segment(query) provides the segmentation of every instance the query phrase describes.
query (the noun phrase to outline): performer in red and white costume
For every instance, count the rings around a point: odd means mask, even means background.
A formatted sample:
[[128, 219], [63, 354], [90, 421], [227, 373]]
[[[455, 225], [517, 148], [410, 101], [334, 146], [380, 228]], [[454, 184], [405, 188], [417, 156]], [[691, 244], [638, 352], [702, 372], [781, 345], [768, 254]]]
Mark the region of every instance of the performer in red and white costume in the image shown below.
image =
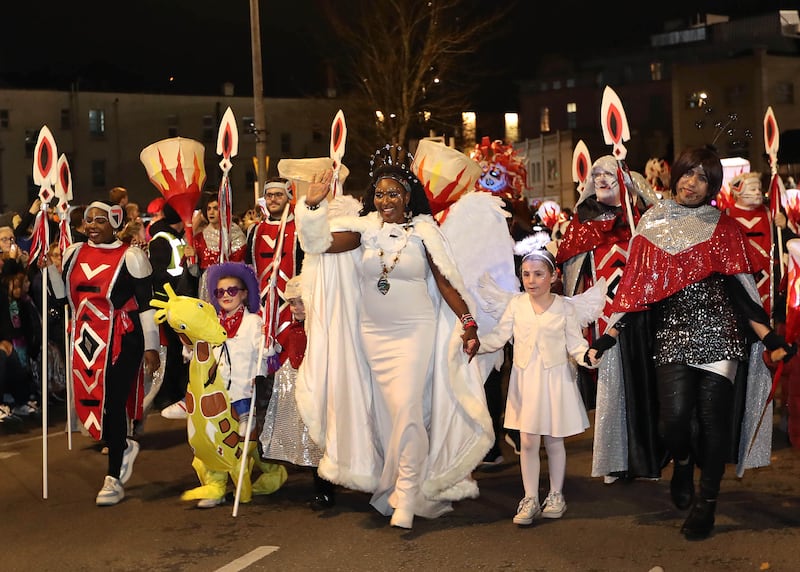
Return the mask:
[[292, 198], [292, 183], [284, 178], [272, 178], [265, 183], [264, 196], [268, 218], [251, 227], [248, 232], [245, 262], [254, 266], [259, 282], [260, 294], [265, 314], [264, 319], [268, 356], [277, 354], [275, 341], [279, 333], [291, 324], [291, 312], [284, 293], [286, 282], [301, 271], [302, 253], [297, 240], [293, 208], [290, 202]]
[[761, 174], [757, 172], [749, 172], [738, 175], [731, 180], [729, 185], [735, 201], [734, 205], [727, 208], [726, 213], [737, 221], [743, 228], [748, 239], [761, 261], [762, 270], [757, 273], [755, 277], [762, 304], [767, 313], [771, 315], [773, 288], [772, 274], [770, 271], [771, 253], [774, 243], [772, 219], [769, 209], [764, 203], [764, 196], [762, 191]]
[[[141, 365], [153, 372], [159, 368], [159, 335], [149, 304], [153, 296], [151, 281], [151, 266], [147, 256], [141, 249], [129, 246], [116, 239], [115, 232], [124, 221], [124, 210], [119, 206], [95, 200], [84, 210], [88, 241], [71, 245], [63, 255], [63, 280], [52, 272], [54, 291], [65, 293], [71, 307], [72, 325], [70, 345], [72, 349], [72, 379], [75, 390], [76, 411], [81, 422], [96, 440], [103, 439], [108, 447], [108, 468], [103, 487], [95, 498], [98, 506], [115, 505], [124, 498], [123, 486], [131, 476], [133, 464], [139, 449], [138, 442], [127, 438], [127, 413], [126, 408], [141, 380]], [[141, 395], [136, 402], [141, 408]]]

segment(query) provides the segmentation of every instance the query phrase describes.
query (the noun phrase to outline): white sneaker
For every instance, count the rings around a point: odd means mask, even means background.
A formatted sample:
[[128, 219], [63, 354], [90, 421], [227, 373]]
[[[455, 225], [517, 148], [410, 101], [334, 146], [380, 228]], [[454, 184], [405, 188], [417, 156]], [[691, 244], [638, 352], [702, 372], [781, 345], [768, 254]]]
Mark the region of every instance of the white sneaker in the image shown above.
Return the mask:
[[201, 509], [206, 509], [213, 508], [220, 505], [224, 503], [225, 497], [214, 499], [215, 498], [207, 499], [203, 499], [199, 500], [196, 506]]
[[23, 417], [29, 416], [38, 412], [38, 408], [34, 407], [30, 402], [28, 403], [19, 405], [14, 408], [12, 414], [16, 416]]
[[162, 417], [169, 419], [177, 419], [175, 420], [187, 419], [188, 415], [186, 407], [185, 401], [181, 400], [163, 409], [161, 412]]
[[565, 512], [567, 507], [565, 500], [561, 492], [550, 492], [545, 500], [542, 512], [542, 517], [553, 519], [561, 518]]
[[524, 497], [520, 502], [518, 506], [517, 512], [513, 520], [514, 523], [520, 525], [530, 525], [534, 519], [541, 514], [541, 508], [537, 500], [532, 497]]
[[133, 465], [140, 449], [140, 444], [136, 441], [131, 439], [127, 439], [127, 446], [123, 454], [119, 480], [123, 485], [127, 483], [132, 475]]
[[103, 487], [99, 492], [96, 498], [96, 506], [111, 506], [120, 502], [125, 496], [124, 490], [119, 480], [111, 476], [106, 476]]
[[13, 415], [9, 406], [5, 404], [0, 404], [0, 423], [7, 419], [12, 417]]

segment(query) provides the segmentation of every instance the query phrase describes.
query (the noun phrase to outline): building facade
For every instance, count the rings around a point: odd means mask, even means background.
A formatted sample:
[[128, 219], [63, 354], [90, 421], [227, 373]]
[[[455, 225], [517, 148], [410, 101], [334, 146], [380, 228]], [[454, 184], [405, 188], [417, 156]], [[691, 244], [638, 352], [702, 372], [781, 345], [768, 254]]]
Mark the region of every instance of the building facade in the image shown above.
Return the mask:
[[[140, 151], [155, 141], [178, 136], [197, 140], [205, 145], [206, 188], [218, 188], [221, 172], [216, 148], [218, 129], [223, 114], [229, 106], [236, 117], [239, 136], [239, 150], [230, 172], [234, 212], [242, 212], [254, 204], [256, 183], [255, 142], [252, 97], [132, 94], [124, 93], [0, 89], [0, 211], [26, 209], [39, 192], [33, 182], [33, 155], [39, 131], [46, 124], [53, 134], [60, 154], [65, 154], [69, 162], [73, 180], [73, 206], [108, 197], [108, 189], [117, 186], [127, 187], [131, 200], [143, 207], [159, 193], [149, 181], [139, 158]], [[335, 99], [304, 99], [265, 99], [269, 176], [277, 175], [278, 159], [329, 156], [330, 125], [342, 102]]]

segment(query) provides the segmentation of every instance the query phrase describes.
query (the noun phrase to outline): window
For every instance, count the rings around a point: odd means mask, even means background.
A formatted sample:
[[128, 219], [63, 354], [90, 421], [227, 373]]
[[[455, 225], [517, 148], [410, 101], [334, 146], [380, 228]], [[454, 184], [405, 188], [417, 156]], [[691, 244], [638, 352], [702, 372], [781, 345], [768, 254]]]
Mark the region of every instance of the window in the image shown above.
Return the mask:
[[575, 102], [567, 103], [567, 129], [575, 129], [577, 126], [577, 105]]
[[781, 82], [775, 85], [775, 94], [773, 99], [776, 104], [794, 104], [794, 84], [791, 82]]
[[506, 141], [513, 143], [519, 141], [519, 118], [517, 113], [505, 113], [504, 117], [505, 127], [504, 133]]
[[736, 85], [727, 87], [725, 90], [725, 99], [726, 103], [730, 105], [743, 103], [747, 91], [745, 84], [738, 84]]
[[256, 131], [254, 117], [243, 117], [241, 121], [241, 129], [243, 133], [253, 135]]
[[0, 128], [6, 129], [10, 126], [9, 109], [0, 109]]
[[70, 130], [72, 126], [71, 117], [71, 110], [68, 108], [62, 108], [60, 112], [60, 128], [63, 130]]
[[173, 138], [178, 136], [179, 132], [178, 130], [179, 124], [178, 116], [173, 114], [167, 116], [167, 127], [168, 137]]
[[557, 165], [557, 161], [554, 159], [548, 159], [546, 163], [547, 172], [547, 176], [546, 181], [558, 181], [559, 175]]
[[99, 160], [91, 160], [91, 175], [92, 185], [95, 187], [106, 187], [106, 164], [105, 160], [101, 159]]
[[709, 97], [706, 91], [702, 91], [700, 92], [694, 92], [688, 95], [686, 101], [687, 109], [691, 109], [702, 108], [708, 105], [708, 99]]
[[38, 131], [30, 130], [25, 130], [25, 157], [30, 159], [34, 157], [35, 148], [38, 138]]
[[548, 107], [542, 107], [540, 113], [540, 132], [550, 132], [550, 116]]
[[89, 112], [89, 131], [90, 135], [100, 137], [105, 136], [105, 125], [104, 110], [92, 109]]
[[659, 81], [663, 79], [663, 67], [661, 62], [651, 62], [650, 67], [650, 75], [652, 81]]
[[291, 133], [281, 133], [280, 137], [281, 153], [287, 155], [291, 154]]
[[210, 115], [204, 115], [202, 118], [202, 139], [204, 143], [215, 143], [215, 124], [214, 117]]

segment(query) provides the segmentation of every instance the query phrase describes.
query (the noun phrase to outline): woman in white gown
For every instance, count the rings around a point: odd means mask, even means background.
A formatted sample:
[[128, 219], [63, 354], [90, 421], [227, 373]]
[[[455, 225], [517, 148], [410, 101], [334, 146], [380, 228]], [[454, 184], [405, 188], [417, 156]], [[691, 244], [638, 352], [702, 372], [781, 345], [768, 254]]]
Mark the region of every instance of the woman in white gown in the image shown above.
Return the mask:
[[[477, 487], [469, 476], [493, 442], [491, 423], [486, 409], [480, 373], [469, 361], [478, 350], [477, 325], [470, 313], [462, 280], [448, 253], [447, 245], [433, 220], [424, 190], [409, 168], [412, 157], [399, 147], [387, 146], [373, 157], [372, 183], [362, 217], [342, 217], [328, 221], [326, 196], [330, 174], [326, 173], [321, 183], [311, 186], [296, 210], [300, 242], [307, 255], [303, 275], [303, 297], [307, 303], [308, 352], [299, 372], [297, 404], [313, 436], [326, 452], [319, 466], [320, 475], [344, 486], [373, 493], [371, 503], [381, 514], [392, 515], [391, 525], [411, 529], [414, 514], [432, 518], [451, 510], [449, 501], [477, 496]], [[335, 260], [313, 255], [323, 253], [346, 253]]]

